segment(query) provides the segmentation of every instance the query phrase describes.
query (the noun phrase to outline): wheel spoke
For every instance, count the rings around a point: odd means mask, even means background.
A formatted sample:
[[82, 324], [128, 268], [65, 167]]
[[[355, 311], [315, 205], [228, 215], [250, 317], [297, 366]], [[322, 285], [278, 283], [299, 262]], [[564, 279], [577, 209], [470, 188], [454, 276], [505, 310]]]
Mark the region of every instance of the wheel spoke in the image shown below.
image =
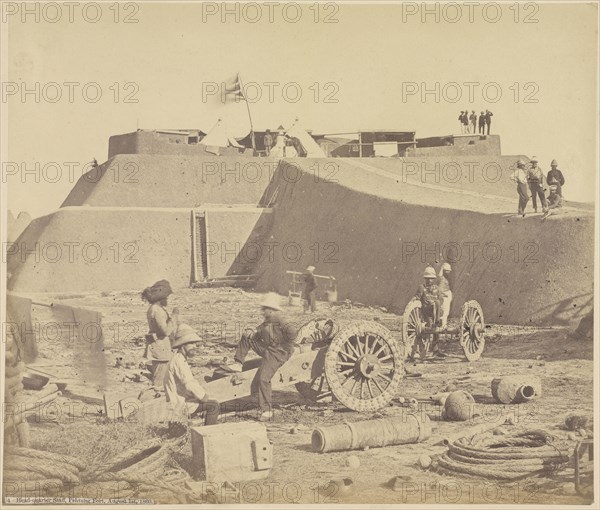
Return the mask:
[[354, 377], [354, 382], [352, 386], [350, 391], [350, 395], [352, 395], [356, 386], [356, 385], [358, 382], [359, 381], [355, 378]]
[[349, 339], [348, 339], [345, 345], [347, 345], [356, 356], [355, 360], [356, 359], [361, 357], [361, 354], [358, 352], [356, 350]]
[[373, 378], [372, 380], [379, 390], [381, 394], [382, 393], [385, 391], [381, 388], [381, 387], [376, 378]]
[[370, 384], [371, 380], [369, 379], [367, 379], [367, 388], [369, 392], [370, 396], [370, 398], [372, 398], [374, 397], [372, 389]]
[[378, 347], [380, 344], [380, 342], [378, 337], [374, 337], [374, 339], [373, 343], [368, 352], [368, 354], [373, 354], [377, 346]]
[[363, 345], [361, 341], [361, 339], [358, 335], [354, 338], [356, 338], [356, 347], [358, 351], [361, 356], [364, 355]]
[[351, 369], [347, 369], [342, 371], [337, 372], [340, 374], [338, 375], [343, 375], [350, 372], [353, 372], [354, 368], [349, 368]]
[[357, 365], [355, 364], [357, 363], [353, 362], [337, 361], [336, 365], [339, 366], [351, 366], [353, 367]]
[[377, 358], [381, 352], [385, 349], [386, 349], [387, 345], [386, 343], [383, 343], [380, 349], [375, 353], [374, 354]]
[[356, 361], [357, 359], [357, 357], [352, 356], [352, 354], [344, 350], [340, 350], [339, 353], [340, 354], [342, 354], [348, 357], [348, 358]]
[[468, 311], [470, 311], [470, 324], [473, 324], [475, 321], [476, 310], [473, 308], [472, 308]]
[[341, 384], [341, 388], [342, 387], [348, 383], [348, 381], [349, 381], [353, 379], [353, 376], [351, 375], [346, 378], [345, 379]]
[[376, 375], [382, 378], [390, 383], [393, 381], [391, 379], [380, 372]]

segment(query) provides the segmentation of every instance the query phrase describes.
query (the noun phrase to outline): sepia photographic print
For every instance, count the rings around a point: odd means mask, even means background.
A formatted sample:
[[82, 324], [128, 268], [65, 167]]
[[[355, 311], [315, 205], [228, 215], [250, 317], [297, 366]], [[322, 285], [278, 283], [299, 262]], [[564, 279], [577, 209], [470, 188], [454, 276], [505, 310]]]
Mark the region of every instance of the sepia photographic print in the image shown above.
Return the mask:
[[396, 2], [0, 1], [0, 30], [1, 279], [1, 506], [5, 508], [194, 507], [353, 508], [545, 508], [598, 508], [598, 381], [596, 292], [598, 288], [598, 1]]

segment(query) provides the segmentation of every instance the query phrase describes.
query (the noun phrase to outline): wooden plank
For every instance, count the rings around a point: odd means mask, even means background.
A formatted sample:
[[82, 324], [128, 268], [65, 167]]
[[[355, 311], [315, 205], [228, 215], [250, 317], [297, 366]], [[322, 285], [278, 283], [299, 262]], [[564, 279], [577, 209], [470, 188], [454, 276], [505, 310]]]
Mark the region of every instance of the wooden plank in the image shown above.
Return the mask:
[[192, 243], [192, 282], [197, 282], [197, 262], [196, 257], [197, 257], [196, 234], [196, 213], [193, 208], [191, 211], [191, 221]]
[[101, 406], [103, 409], [104, 403], [103, 395], [98, 392], [93, 392], [86, 388], [80, 387], [71, 386], [63, 391], [64, 395], [69, 398], [82, 401], [86, 403]]
[[208, 213], [205, 209], [204, 214], [204, 223], [203, 221], [204, 229], [204, 240], [206, 248], [206, 273], [204, 277], [209, 278], [211, 272], [210, 269], [210, 258], [208, 254], [209, 236], [209, 230]]

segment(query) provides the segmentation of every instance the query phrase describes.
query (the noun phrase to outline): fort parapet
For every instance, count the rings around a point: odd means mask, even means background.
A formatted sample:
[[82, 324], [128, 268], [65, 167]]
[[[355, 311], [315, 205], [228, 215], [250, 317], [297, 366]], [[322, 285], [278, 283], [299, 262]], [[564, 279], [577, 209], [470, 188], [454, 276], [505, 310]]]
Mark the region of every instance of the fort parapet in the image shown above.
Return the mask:
[[401, 158], [264, 158], [241, 154], [216, 156], [202, 151], [201, 144], [187, 143], [183, 132], [142, 131], [111, 138], [111, 158], [80, 178], [58, 211], [32, 221], [8, 251], [9, 290], [24, 292], [138, 290], [159, 279], [168, 278], [175, 287], [224, 276], [253, 275], [257, 290], [287, 293], [289, 285], [287, 270], [302, 271], [309, 265], [317, 266], [317, 272], [337, 278], [338, 298], [401, 311], [420, 284], [424, 267], [440, 257], [452, 263], [455, 276], [454, 304], [473, 298], [482, 304], [488, 322], [518, 324], [564, 324], [584, 316], [593, 304], [594, 261], [592, 240], [594, 229], [593, 211], [570, 207], [542, 222], [539, 215], [516, 217], [517, 195], [509, 176], [519, 155], [499, 156], [500, 137], [454, 136], [451, 150], [458, 151], [485, 147], [489, 153], [436, 155], [440, 145], [416, 147], [432, 154]]

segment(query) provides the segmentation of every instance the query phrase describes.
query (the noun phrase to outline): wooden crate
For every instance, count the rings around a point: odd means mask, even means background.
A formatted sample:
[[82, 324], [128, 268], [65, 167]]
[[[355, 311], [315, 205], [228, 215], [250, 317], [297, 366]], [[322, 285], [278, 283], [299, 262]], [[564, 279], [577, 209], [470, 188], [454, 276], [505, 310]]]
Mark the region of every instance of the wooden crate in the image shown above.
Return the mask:
[[238, 482], [265, 478], [269, 475], [272, 464], [272, 446], [268, 439], [265, 424], [244, 422], [221, 424], [191, 428], [192, 454], [195, 471], [201, 479], [213, 482]]

